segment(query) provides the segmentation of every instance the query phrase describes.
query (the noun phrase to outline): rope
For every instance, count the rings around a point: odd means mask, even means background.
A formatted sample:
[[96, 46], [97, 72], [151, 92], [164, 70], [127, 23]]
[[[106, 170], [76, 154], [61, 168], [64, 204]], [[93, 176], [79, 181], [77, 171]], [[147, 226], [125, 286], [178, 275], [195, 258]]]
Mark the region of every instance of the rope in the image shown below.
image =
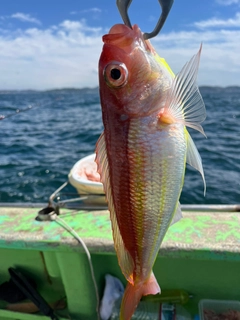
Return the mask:
[[98, 289], [95, 277], [94, 272], [93, 266], [90, 253], [86, 245], [82, 239], [71, 226], [70, 226], [62, 219], [55, 213], [50, 213], [50, 218], [52, 221], [56, 221], [56, 222], [70, 233], [74, 238], [78, 240], [78, 241], [82, 246], [87, 256], [91, 273], [92, 280], [94, 285], [97, 303], [96, 307], [96, 311], [98, 316], [98, 320], [100, 320], [99, 311], [100, 300], [99, 298]]

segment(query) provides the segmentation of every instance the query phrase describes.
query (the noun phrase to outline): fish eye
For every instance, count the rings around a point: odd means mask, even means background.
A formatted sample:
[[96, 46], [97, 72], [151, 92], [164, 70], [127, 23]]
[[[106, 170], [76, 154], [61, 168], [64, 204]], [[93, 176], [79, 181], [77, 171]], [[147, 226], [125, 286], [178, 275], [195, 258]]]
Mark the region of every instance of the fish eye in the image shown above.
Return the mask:
[[117, 80], [121, 77], [121, 71], [119, 69], [115, 68], [113, 68], [112, 70], [111, 68], [111, 73], [110, 74], [112, 79]]
[[104, 78], [108, 86], [112, 87], [119, 88], [123, 86], [127, 83], [128, 77], [128, 71], [124, 63], [119, 62], [115, 61], [113, 61], [108, 64], [105, 67], [103, 72]]

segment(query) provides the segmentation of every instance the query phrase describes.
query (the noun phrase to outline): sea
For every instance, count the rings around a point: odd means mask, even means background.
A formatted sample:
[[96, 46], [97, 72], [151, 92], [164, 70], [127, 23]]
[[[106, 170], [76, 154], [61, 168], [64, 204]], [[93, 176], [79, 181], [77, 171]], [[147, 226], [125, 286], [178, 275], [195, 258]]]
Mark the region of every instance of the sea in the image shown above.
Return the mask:
[[[75, 163], [81, 158], [94, 152], [96, 142], [103, 129], [98, 88], [86, 88], [82, 89], [67, 89], [44, 91], [0, 91], [0, 203], [47, 203], [50, 195], [58, 189], [64, 182], [68, 181], [68, 174]], [[207, 188], [205, 196], [202, 178], [200, 174], [187, 165], [184, 185], [180, 200], [182, 204], [240, 204], [240, 87], [199, 87], [207, 109], [207, 117], [203, 124], [206, 137], [196, 131], [188, 129], [196, 145], [202, 158]], [[74, 193], [75, 189], [69, 185], [67, 192]]]

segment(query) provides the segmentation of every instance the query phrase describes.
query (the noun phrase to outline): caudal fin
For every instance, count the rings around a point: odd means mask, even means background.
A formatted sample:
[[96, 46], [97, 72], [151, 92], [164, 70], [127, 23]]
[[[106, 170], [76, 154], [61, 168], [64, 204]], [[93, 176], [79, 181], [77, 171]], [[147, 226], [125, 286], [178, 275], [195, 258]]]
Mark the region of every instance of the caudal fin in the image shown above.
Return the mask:
[[153, 273], [151, 273], [151, 275], [146, 281], [137, 283], [133, 285], [130, 283], [128, 283], [123, 296], [120, 312], [120, 320], [130, 320], [140, 300], [143, 295], [154, 294], [160, 293], [161, 291], [156, 279]]

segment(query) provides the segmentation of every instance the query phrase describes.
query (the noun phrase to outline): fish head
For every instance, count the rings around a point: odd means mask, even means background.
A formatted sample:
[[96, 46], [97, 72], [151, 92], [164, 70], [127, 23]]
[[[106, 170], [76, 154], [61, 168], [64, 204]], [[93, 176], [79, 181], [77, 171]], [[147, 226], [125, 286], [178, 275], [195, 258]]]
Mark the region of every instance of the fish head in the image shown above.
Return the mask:
[[163, 107], [167, 93], [172, 83], [173, 75], [161, 62], [149, 40], [144, 40], [143, 35], [137, 25], [134, 25], [132, 29], [122, 24], [116, 24], [110, 29], [109, 33], [103, 36], [104, 43], [102, 52], [99, 62], [99, 81], [101, 102], [103, 111], [111, 110], [126, 117], [139, 117], [149, 115]]

